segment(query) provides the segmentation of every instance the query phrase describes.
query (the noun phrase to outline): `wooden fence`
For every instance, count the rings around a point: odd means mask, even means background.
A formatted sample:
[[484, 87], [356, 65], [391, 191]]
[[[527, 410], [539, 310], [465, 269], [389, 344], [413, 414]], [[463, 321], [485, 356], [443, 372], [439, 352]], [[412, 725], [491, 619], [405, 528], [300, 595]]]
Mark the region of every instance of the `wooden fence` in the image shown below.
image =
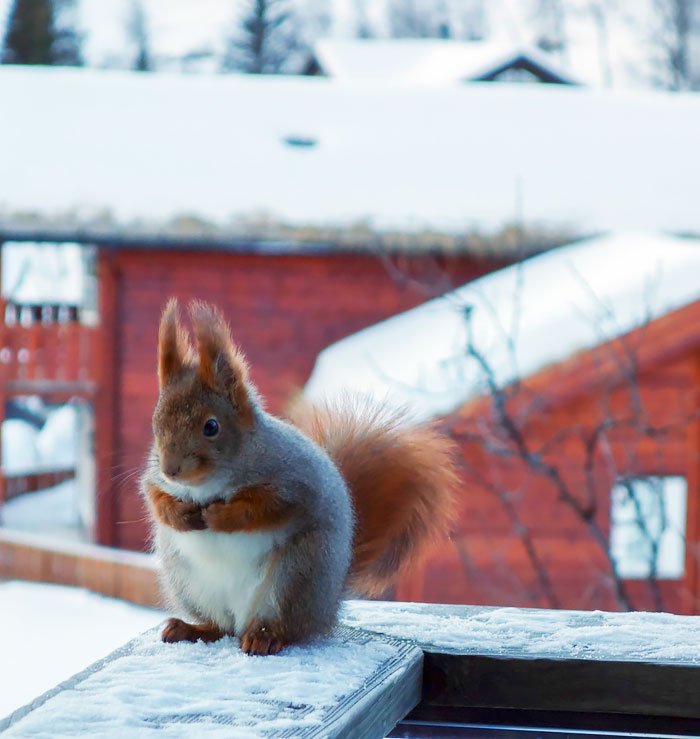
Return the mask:
[[3, 392], [8, 396], [23, 394], [39, 394], [57, 402], [75, 396], [91, 398], [95, 391], [95, 372], [97, 328], [80, 322], [77, 308], [69, 306], [20, 306], [5, 302], [0, 333], [0, 378]]
[[4, 473], [0, 476], [0, 503], [8, 501], [23, 494], [35, 492], [52, 487], [75, 477], [75, 469], [59, 471], [45, 471], [33, 473], [14, 474]]

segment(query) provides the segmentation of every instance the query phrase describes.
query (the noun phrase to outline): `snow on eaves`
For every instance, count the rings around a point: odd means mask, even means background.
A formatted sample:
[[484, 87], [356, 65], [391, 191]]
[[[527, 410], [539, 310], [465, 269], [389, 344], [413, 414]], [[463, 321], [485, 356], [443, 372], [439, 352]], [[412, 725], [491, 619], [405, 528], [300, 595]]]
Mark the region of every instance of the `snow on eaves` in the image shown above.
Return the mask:
[[473, 281], [450, 293], [363, 330], [329, 346], [319, 354], [304, 392], [308, 398], [318, 401], [339, 397], [349, 392], [391, 401], [394, 405], [407, 407], [418, 420], [445, 415], [485, 391], [484, 377], [475, 360], [467, 357], [468, 338], [489, 363], [497, 383], [504, 385], [554, 363], [560, 362], [577, 352], [626, 333], [650, 319], [700, 299], [700, 240], [636, 233], [623, 233], [590, 239], [562, 247]]
[[538, 50], [496, 41], [461, 41], [449, 39], [323, 39], [314, 45], [314, 56], [324, 74], [339, 80], [372, 82], [381, 81], [401, 85], [439, 85], [478, 79], [499, 69], [503, 65], [521, 57], [527, 58], [553, 75], [573, 84], [579, 83], [573, 76], [561, 68], [554, 57]]
[[0, 137], [5, 142], [0, 189], [0, 228], [17, 219], [40, 224], [65, 218], [75, 225], [104, 224], [106, 231], [137, 229], [145, 223], [153, 231], [177, 218], [190, 225], [190, 236], [235, 228], [240, 219], [266, 213], [292, 224], [310, 225], [371, 223], [382, 228], [461, 230], [469, 227], [498, 228], [518, 217], [525, 223], [564, 224], [589, 232], [622, 227], [700, 232], [696, 193], [700, 188], [700, 95], [652, 92], [618, 93], [554, 85], [516, 85], [481, 83], [413, 88], [291, 77], [150, 75], [93, 70], [6, 68], [0, 68], [0, 92], [3, 102]]

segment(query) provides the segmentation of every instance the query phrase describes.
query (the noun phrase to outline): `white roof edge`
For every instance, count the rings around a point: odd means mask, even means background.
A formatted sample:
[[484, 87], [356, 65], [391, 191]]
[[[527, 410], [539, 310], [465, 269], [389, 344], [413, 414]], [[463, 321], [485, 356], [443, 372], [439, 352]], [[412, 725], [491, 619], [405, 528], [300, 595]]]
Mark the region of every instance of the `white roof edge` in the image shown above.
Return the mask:
[[[657, 234], [619, 232], [575, 242], [485, 276], [419, 306], [375, 324], [322, 349], [303, 393], [312, 400], [332, 399], [344, 393], [359, 393], [411, 409], [415, 418], [426, 419], [446, 415], [484, 391], [483, 375], [466, 353], [467, 332], [464, 307], [471, 306], [470, 328], [475, 344], [491, 366], [495, 380], [501, 385], [532, 375], [544, 367], [562, 362], [576, 353], [627, 333], [650, 319], [654, 319], [700, 299], [700, 240]], [[507, 342], [518, 293], [521, 312], [515, 329], [518, 339], [512, 353]]]

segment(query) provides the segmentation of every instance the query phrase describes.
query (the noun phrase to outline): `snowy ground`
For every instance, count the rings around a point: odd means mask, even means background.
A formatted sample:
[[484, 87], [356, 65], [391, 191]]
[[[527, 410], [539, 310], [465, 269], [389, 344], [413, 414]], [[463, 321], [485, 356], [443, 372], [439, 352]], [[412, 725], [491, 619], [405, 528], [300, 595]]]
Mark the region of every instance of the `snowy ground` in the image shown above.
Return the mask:
[[0, 584], [0, 631], [4, 636], [1, 649], [0, 690], [0, 718], [10, 713], [115, 649], [137, 635], [161, 622], [165, 616], [161, 612], [132, 605], [125, 602], [96, 595], [83, 590], [61, 586], [12, 581]]
[[[78, 450], [79, 436], [79, 413], [75, 406], [66, 404], [48, 412], [48, 417], [41, 429], [21, 418], [11, 418], [2, 422], [2, 472], [10, 477], [47, 471], [74, 470], [79, 462]], [[85, 539], [90, 517], [86, 510], [85, 498], [91, 496], [77, 478], [68, 480], [48, 489], [17, 496], [3, 505], [0, 511], [0, 525], [11, 529], [46, 534], [54, 534], [71, 539]]]
[[85, 540], [87, 536], [84, 528], [81, 524], [78, 510], [76, 485], [75, 480], [68, 480], [51, 488], [19, 496], [4, 504], [0, 512], [0, 525], [8, 529], [53, 535], [72, 540]]

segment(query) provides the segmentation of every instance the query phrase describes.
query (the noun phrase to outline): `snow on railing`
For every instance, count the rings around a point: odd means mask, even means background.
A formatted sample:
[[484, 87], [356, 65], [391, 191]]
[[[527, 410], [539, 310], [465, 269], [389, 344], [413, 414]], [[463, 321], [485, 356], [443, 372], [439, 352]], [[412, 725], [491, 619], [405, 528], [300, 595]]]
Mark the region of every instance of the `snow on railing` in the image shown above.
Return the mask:
[[621, 614], [351, 601], [344, 605], [339, 626], [329, 638], [283, 650], [277, 656], [253, 657], [241, 653], [237, 639], [227, 637], [213, 644], [162, 644], [157, 630], [148, 632], [0, 722], [4, 736], [75, 735], [125, 736], [163, 730], [169, 735], [343, 737], [413, 736], [403, 732], [429, 714], [431, 726], [466, 727], [475, 709], [503, 716], [503, 712], [546, 712], [549, 719], [593, 717], [602, 727], [607, 715], [622, 729], [656, 722], [669, 735], [700, 726], [700, 622], [693, 618], [666, 614]]

